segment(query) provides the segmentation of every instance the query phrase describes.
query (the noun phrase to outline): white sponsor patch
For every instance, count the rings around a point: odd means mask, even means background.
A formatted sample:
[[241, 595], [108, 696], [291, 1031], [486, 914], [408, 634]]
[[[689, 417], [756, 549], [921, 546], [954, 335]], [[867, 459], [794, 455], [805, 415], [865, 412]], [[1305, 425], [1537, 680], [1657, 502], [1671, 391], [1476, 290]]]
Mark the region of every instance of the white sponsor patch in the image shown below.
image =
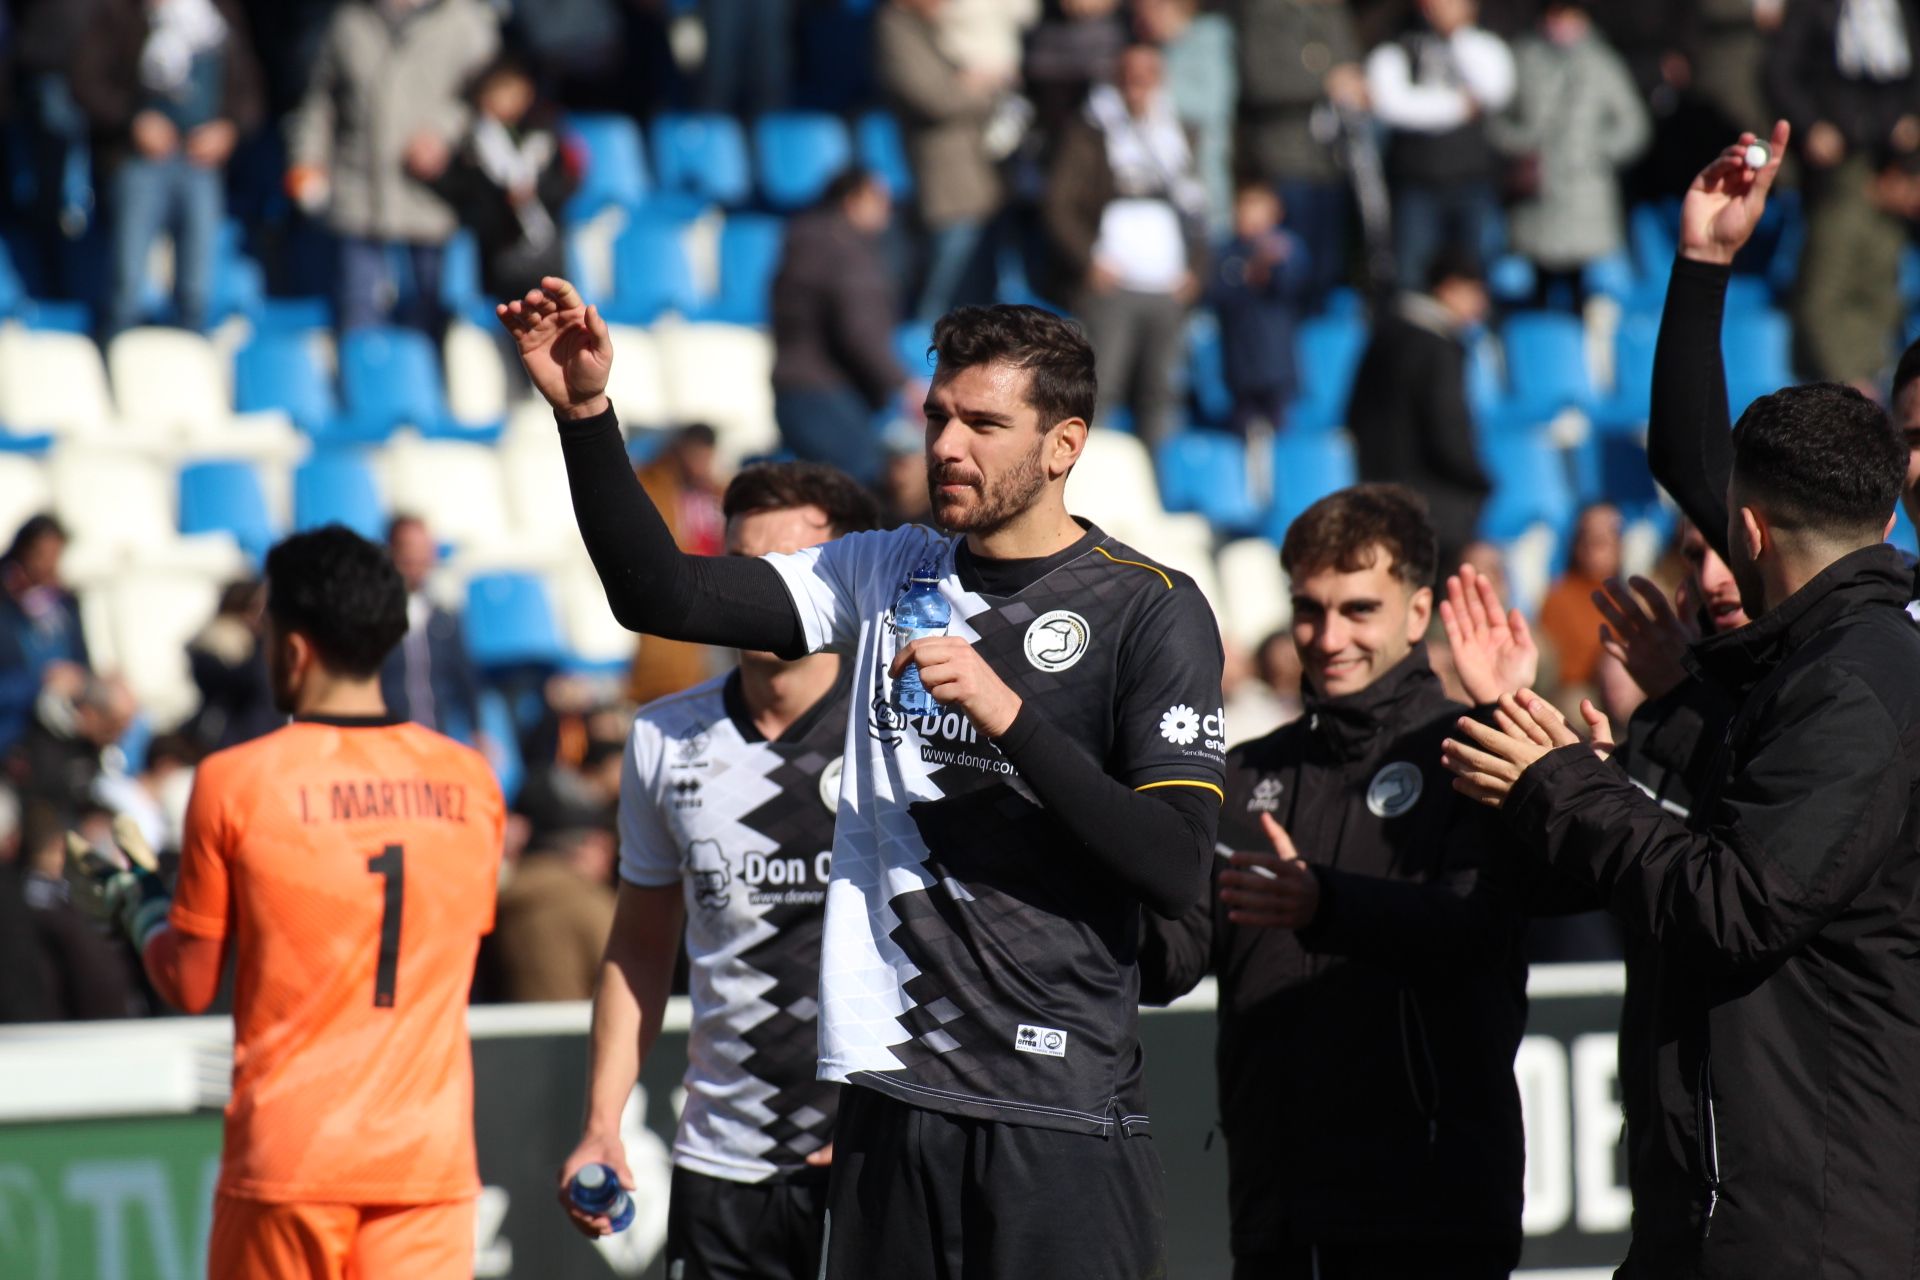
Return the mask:
[[1160, 733], [1167, 742], [1177, 746], [1188, 746], [1198, 737], [1201, 726], [1199, 715], [1189, 706], [1184, 704], [1176, 704], [1164, 713], [1159, 724]]
[[822, 771], [819, 783], [819, 796], [822, 803], [828, 811], [837, 813], [839, 797], [844, 769], [844, 756], [840, 756], [831, 761]]
[[1054, 1057], [1065, 1057], [1067, 1033], [1061, 1030], [1022, 1024], [1017, 1029], [1014, 1044], [1016, 1051]]
[[1081, 615], [1065, 610], [1054, 610], [1034, 619], [1025, 633], [1024, 648], [1027, 659], [1037, 669], [1051, 673], [1063, 671], [1075, 665], [1089, 648], [1091, 637], [1089, 624]]
[[1393, 818], [1408, 812], [1419, 800], [1423, 792], [1424, 778], [1418, 766], [1410, 762], [1402, 761], [1388, 764], [1379, 771], [1372, 780], [1367, 791], [1367, 804], [1370, 812], [1379, 818]]

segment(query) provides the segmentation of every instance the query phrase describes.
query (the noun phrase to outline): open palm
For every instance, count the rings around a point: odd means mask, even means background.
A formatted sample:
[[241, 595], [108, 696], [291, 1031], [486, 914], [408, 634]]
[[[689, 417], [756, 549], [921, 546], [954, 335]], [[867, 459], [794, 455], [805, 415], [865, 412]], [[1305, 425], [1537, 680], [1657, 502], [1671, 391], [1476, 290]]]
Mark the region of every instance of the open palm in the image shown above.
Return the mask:
[[1490, 705], [1503, 694], [1515, 693], [1532, 685], [1538, 673], [1539, 653], [1525, 619], [1517, 610], [1505, 610], [1493, 583], [1469, 565], [1462, 565], [1459, 573], [1447, 579], [1447, 597], [1439, 604], [1442, 621], [1460, 683], [1476, 705]]
[[1745, 150], [1757, 140], [1753, 133], [1744, 133], [1697, 175], [1684, 197], [1681, 214], [1680, 252], [1687, 258], [1727, 265], [1751, 237], [1765, 209], [1767, 196], [1782, 164], [1790, 136], [1789, 124], [1784, 119], [1775, 123], [1768, 144], [1770, 156], [1767, 164], [1758, 170], [1746, 166]]
[[496, 314], [513, 337], [523, 365], [536, 388], [558, 413], [572, 417], [592, 416], [606, 409], [605, 396], [613, 355], [609, 331], [597, 308], [586, 304], [572, 284], [558, 277], [547, 277], [523, 298], [496, 306]]

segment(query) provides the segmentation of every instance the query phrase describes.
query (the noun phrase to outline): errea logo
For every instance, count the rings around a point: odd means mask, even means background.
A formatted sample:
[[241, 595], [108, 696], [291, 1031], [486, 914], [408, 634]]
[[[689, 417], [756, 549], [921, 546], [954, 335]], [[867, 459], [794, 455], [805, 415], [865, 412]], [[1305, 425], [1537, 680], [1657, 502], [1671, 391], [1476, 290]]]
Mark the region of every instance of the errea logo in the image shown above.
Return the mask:
[[1014, 1045], [1016, 1051], [1054, 1057], [1064, 1057], [1067, 1033], [1061, 1030], [1022, 1024], [1017, 1027]]

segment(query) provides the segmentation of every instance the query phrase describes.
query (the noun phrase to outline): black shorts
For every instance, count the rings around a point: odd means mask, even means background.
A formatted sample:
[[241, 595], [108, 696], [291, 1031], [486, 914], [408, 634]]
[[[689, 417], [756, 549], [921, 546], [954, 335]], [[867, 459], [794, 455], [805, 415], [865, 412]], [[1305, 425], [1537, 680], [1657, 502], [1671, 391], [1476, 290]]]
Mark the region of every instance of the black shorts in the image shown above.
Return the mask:
[[1149, 1135], [1103, 1137], [947, 1115], [907, 1105], [866, 1087], [844, 1088], [836, 1121], [823, 1280], [984, 1280], [989, 1277], [1044, 1277], [1048, 1280], [1152, 1280], [1166, 1275], [1164, 1174]]
[[666, 1280], [812, 1280], [817, 1275], [822, 1244], [826, 1186], [824, 1170], [761, 1183], [744, 1183], [711, 1177], [676, 1166], [672, 1173], [666, 1252]]

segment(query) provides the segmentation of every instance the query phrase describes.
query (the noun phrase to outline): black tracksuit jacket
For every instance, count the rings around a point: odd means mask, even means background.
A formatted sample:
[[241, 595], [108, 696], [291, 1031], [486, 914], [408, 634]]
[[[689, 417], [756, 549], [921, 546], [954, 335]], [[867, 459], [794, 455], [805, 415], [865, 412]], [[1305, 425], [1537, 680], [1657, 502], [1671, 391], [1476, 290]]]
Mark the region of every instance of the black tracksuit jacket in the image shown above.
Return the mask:
[[1597, 893], [1634, 936], [1621, 1059], [1635, 1206], [1633, 1245], [1622, 1275], [1638, 1277], [1877, 1277], [1920, 1275], [1920, 845], [1914, 800], [1920, 772], [1920, 632], [1904, 612], [1914, 577], [1898, 551], [1881, 545], [1850, 553], [1752, 625], [1694, 646], [1703, 676], [1743, 699], [1686, 823], [1652, 803], [1616, 768], [1580, 745], [1552, 752], [1524, 773], [1501, 811], [1525, 850]]
[[1320, 880], [1321, 904], [1311, 927], [1297, 931], [1231, 925], [1214, 896], [1176, 921], [1151, 918], [1141, 960], [1144, 999], [1158, 1004], [1182, 994], [1212, 971], [1219, 979], [1218, 1102], [1228, 1151], [1233, 1253], [1246, 1258], [1300, 1243], [1388, 1239], [1509, 1245], [1519, 1252], [1524, 1141], [1513, 1064], [1527, 1009], [1519, 919], [1486, 869], [1501, 833], [1492, 813], [1456, 795], [1439, 763], [1440, 746], [1465, 708], [1447, 699], [1421, 648], [1360, 695], [1309, 702], [1304, 717], [1231, 752], [1219, 840], [1233, 849], [1268, 849], [1259, 815], [1273, 812]]

